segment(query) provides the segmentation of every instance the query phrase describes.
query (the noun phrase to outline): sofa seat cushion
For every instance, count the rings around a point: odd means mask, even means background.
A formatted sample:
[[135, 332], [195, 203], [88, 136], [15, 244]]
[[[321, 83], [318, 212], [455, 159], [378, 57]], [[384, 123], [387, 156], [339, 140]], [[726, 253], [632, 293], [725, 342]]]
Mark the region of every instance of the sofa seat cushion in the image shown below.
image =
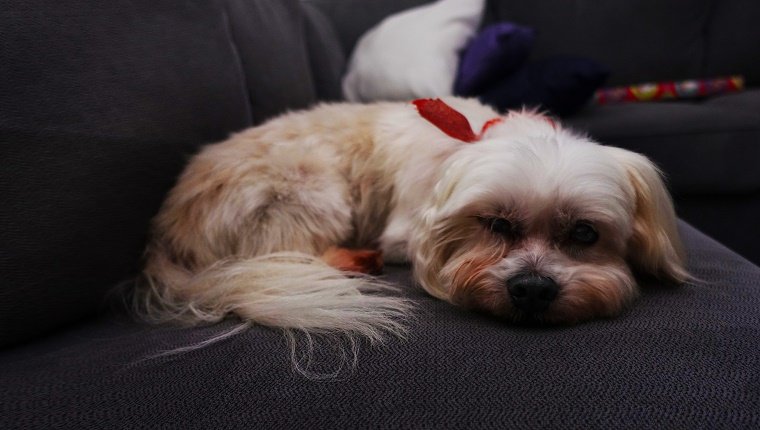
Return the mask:
[[[522, 427], [619, 428], [623, 423], [630, 428], [752, 428], [760, 419], [760, 312], [760, 269], [688, 226], [680, 226], [689, 252], [689, 268], [705, 282], [677, 287], [649, 286], [635, 306], [617, 319], [595, 321], [571, 327], [543, 328], [517, 327], [454, 308], [412, 287], [407, 267], [388, 267], [387, 280], [406, 286], [405, 292], [419, 304], [408, 341], [392, 340], [383, 346], [362, 345], [354, 372], [346, 367], [335, 378], [313, 381], [292, 372], [287, 344], [277, 330], [257, 327], [215, 345], [174, 357], [144, 360], [149, 354], [203, 340], [231, 325], [192, 329], [143, 326], [114, 318], [91, 322], [60, 335], [0, 353], [0, 413], [4, 428], [301, 428], [483, 428]], [[318, 362], [332, 368], [336, 354], [317, 354]]]
[[760, 214], [760, 191], [753, 194], [737, 195], [682, 196], [677, 199], [676, 206], [679, 216], [696, 226], [702, 231], [714, 238], [719, 238], [720, 242], [756, 264], [760, 264], [760, 245], [757, 240], [760, 235], [760, 226], [757, 221]]
[[760, 169], [755, 168], [760, 155], [760, 89], [754, 89], [740, 93], [725, 95], [698, 102], [681, 101], [673, 102], [632, 103], [603, 106], [590, 106], [567, 121], [575, 129], [586, 132], [602, 143], [626, 148], [643, 153], [655, 160], [667, 174], [672, 190], [678, 195], [723, 194], [746, 194], [760, 191]]

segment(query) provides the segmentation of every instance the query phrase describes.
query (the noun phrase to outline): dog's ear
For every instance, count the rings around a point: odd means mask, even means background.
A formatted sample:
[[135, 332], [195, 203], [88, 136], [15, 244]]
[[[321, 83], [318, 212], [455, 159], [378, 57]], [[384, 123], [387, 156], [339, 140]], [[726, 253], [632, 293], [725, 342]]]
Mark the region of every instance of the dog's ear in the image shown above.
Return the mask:
[[635, 208], [632, 234], [628, 244], [628, 259], [638, 269], [663, 279], [681, 283], [691, 278], [684, 266], [685, 256], [676, 224], [676, 217], [672, 201], [664, 182], [660, 170], [647, 158], [639, 154], [619, 148], [607, 147], [613, 155], [625, 168], [633, 190]]

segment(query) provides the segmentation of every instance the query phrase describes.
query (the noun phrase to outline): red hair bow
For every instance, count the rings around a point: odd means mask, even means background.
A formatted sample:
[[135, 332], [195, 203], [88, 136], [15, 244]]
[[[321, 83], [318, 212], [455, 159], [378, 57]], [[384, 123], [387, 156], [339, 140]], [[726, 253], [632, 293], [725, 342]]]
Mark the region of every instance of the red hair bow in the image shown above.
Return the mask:
[[437, 98], [435, 99], [417, 99], [412, 102], [417, 108], [420, 115], [449, 136], [462, 141], [469, 143], [475, 142], [481, 139], [489, 127], [502, 122], [502, 118], [499, 117], [491, 119], [484, 124], [479, 134], [475, 134], [469, 122], [465, 116], [448, 105], [441, 100]]

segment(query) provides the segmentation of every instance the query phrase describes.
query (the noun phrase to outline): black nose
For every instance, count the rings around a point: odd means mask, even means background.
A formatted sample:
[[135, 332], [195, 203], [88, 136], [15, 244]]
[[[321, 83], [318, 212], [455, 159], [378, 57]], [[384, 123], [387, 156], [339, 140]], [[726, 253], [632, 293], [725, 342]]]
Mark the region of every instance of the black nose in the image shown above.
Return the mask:
[[513, 277], [507, 280], [507, 287], [513, 303], [519, 309], [531, 313], [537, 313], [546, 310], [550, 304], [557, 296], [559, 291], [559, 287], [552, 278], [532, 274], [521, 274]]

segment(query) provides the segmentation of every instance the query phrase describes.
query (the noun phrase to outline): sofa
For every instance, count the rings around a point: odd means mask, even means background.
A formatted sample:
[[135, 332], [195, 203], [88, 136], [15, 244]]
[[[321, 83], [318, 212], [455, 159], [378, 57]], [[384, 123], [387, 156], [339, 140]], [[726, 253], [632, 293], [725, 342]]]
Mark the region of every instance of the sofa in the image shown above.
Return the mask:
[[208, 347], [168, 356], [159, 353], [204, 341], [234, 328], [235, 320], [197, 328], [136, 322], [120, 301], [140, 267], [150, 221], [189, 156], [202, 146], [286, 111], [341, 99], [340, 78], [359, 35], [389, 14], [425, 2], [418, 0], [224, 0], [186, 1], [0, 0], [0, 368], [0, 428], [39, 429], [62, 428], [491, 428], [758, 428], [760, 417], [760, 268], [719, 241], [757, 262], [758, 175], [756, 138], [760, 132], [760, 64], [753, 50], [760, 38], [753, 25], [760, 20], [760, 8], [749, 0], [570, 2], [489, 1], [483, 23], [508, 19], [539, 28], [536, 57], [564, 53], [591, 56], [612, 68], [611, 84], [742, 72], [747, 77], [748, 91], [705, 101], [590, 107], [565, 121], [604, 143], [639, 150], [657, 161], [668, 176], [683, 221], [679, 224], [695, 281], [677, 287], [641, 278], [642, 297], [620, 317], [561, 327], [515, 326], [432, 299], [413, 283], [408, 266], [387, 266], [384, 277], [417, 304], [406, 340], [393, 338], [378, 346], [359, 342], [355, 364], [334, 347], [341, 339], [317, 338], [311, 378], [294, 371], [287, 342], [279, 330], [258, 325]]

